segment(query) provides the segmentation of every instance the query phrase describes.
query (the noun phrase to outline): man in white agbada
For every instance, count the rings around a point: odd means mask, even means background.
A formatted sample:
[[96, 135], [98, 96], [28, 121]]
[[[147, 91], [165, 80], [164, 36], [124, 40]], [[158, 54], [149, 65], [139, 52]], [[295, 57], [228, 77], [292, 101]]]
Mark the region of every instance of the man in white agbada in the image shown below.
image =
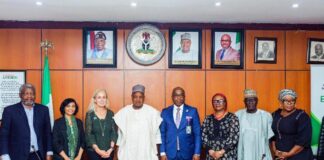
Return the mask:
[[236, 114], [239, 119], [240, 127], [240, 131], [238, 149], [238, 160], [272, 160], [272, 158], [269, 146], [269, 140], [274, 134], [271, 128], [272, 118], [271, 114], [263, 110], [257, 108], [258, 98], [255, 90], [247, 89], [244, 92], [244, 101], [246, 109], [242, 109], [236, 112]]
[[160, 116], [160, 112], [151, 106], [144, 104], [145, 94], [145, 87], [141, 85], [135, 85], [132, 89], [132, 102], [133, 104], [125, 106], [125, 107], [115, 114], [114, 119], [118, 127], [118, 139], [117, 141], [118, 151], [117, 155], [119, 160], [158, 160], [157, 144], [161, 144], [161, 137], [159, 127], [163, 119]]

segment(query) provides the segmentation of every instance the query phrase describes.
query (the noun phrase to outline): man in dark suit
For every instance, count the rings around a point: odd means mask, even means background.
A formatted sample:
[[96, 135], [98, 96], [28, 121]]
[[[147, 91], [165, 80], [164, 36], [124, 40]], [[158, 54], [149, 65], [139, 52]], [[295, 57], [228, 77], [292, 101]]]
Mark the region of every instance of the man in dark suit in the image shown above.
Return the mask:
[[262, 42], [262, 48], [261, 52], [258, 53], [258, 58], [263, 59], [268, 59], [273, 60], [271, 59], [275, 58], [274, 52], [270, 50], [270, 47], [268, 42], [264, 42], [263, 44]]
[[160, 150], [161, 160], [200, 160], [201, 142], [201, 138], [200, 121], [198, 113], [196, 108], [190, 106], [185, 104], [185, 91], [181, 87], [177, 87], [173, 89], [172, 95], [172, 99], [174, 104], [162, 110], [161, 116], [163, 120], [160, 127], [162, 142], [160, 146]]
[[35, 103], [35, 87], [31, 84], [25, 84], [20, 87], [19, 97], [21, 98], [21, 102], [7, 107], [4, 110], [2, 118], [2, 124], [0, 132], [0, 153], [2, 160], [50, 160], [53, 154], [52, 149], [51, 125], [50, 124], [49, 111], [47, 107], [40, 104]]

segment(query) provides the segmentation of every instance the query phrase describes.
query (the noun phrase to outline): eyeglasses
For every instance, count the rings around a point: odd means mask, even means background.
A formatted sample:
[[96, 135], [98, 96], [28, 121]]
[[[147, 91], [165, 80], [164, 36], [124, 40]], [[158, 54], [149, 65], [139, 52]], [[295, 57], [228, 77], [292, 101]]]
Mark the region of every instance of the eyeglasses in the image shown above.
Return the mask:
[[22, 94], [24, 96], [35, 96], [35, 94], [33, 93], [27, 92]]
[[284, 100], [286, 99], [282, 100], [282, 102], [285, 104], [289, 104], [287, 105], [291, 104], [294, 105], [296, 102], [296, 100]]
[[245, 99], [245, 102], [249, 103], [253, 103], [256, 102], [256, 99]]
[[224, 99], [219, 99], [221, 100], [213, 100], [212, 102], [216, 104], [222, 104], [226, 102]]

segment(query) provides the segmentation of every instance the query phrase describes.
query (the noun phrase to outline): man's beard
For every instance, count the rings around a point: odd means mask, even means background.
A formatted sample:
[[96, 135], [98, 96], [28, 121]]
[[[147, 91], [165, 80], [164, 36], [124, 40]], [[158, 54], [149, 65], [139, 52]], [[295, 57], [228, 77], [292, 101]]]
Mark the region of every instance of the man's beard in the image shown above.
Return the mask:
[[25, 101], [21, 102], [26, 106], [33, 106], [35, 102], [30, 100]]

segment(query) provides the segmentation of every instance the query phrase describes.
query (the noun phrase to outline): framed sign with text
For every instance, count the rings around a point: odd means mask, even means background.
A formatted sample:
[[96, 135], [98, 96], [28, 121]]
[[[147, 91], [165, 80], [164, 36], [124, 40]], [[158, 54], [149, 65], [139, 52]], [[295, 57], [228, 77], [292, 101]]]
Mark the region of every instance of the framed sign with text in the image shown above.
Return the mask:
[[26, 71], [22, 70], [0, 70], [0, 121], [2, 118], [3, 109], [7, 106], [14, 104], [20, 101], [19, 92], [19, 90], [20, 86], [26, 82]]

